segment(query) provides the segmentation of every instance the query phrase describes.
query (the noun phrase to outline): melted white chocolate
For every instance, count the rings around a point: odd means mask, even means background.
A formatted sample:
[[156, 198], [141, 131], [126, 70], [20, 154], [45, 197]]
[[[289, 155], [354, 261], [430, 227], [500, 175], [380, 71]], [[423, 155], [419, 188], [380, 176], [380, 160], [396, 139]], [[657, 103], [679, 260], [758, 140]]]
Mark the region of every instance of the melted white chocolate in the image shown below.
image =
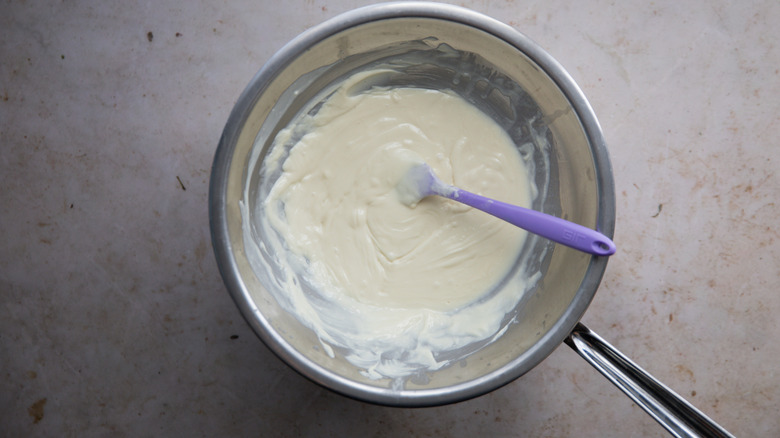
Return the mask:
[[[531, 201], [528, 172], [513, 142], [502, 128], [475, 107], [453, 93], [411, 88], [375, 88], [352, 96], [344, 85], [312, 116], [306, 115], [292, 122], [297, 128], [304, 127], [307, 133], [292, 147], [282, 165], [283, 171], [263, 203], [264, 221], [279, 234], [287, 250], [293, 253], [300, 266], [290, 266], [287, 280], [282, 280], [288, 310], [316, 332], [331, 355], [330, 344], [346, 349], [346, 357], [372, 378], [387, 377], [397, 379], [419, 371], [438, 369], [447, 362], [436, 358], [437, 354], [498, 336], [505, 328], [504, 315], [514, 307], [525, 289], [525, 284], [492, 292], [518, 262], [526, 232], [482, 212], [439, 197], [427, 197], [412, 207], [401, 202], [396, 186], [412, 164], [424, 159], [444, 182], [509, 203], [528, 207]], [[280, 150], [288, 142], [292, 127], [279, 134], [267, 162], [285, 156]], [[289, 273], [304, 275], [316, 288], [319, 296], [313, 299]]]

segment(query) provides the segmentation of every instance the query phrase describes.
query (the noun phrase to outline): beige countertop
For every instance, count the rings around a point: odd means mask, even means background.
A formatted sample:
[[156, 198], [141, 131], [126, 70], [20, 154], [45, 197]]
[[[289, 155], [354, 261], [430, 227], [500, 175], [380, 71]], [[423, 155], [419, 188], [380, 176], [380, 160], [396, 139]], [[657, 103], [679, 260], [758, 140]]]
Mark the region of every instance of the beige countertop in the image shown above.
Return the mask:
[[[207, 193], [211, 161], [229, 111], [246, 83], [278, 48], [305, 29], [363, 1], [71, 2], [31, 0], [0, 5], [0, 348], [0, 436], [517, 436], [592, 437], [667, 436], [662, 428], [565, 345], [522, 378], [486, 396], [447, 407], [401, 410], [364, 404], [336, 395], [302, 378], [270, 353], [244, 322], [223, 285], [212, 254], [207, 215]], [[617, 252], [583, 322], [737, 436], [767, 437], [780, 435], [780, 321], [780, 235], [778, 231], [780, 139], [780, 2], [727, 1], [533, 1], [458, 2], [498, 19], [531, 37], [562, 63], [586, 93], [602, 124], [613, 163], [617, 194]]]

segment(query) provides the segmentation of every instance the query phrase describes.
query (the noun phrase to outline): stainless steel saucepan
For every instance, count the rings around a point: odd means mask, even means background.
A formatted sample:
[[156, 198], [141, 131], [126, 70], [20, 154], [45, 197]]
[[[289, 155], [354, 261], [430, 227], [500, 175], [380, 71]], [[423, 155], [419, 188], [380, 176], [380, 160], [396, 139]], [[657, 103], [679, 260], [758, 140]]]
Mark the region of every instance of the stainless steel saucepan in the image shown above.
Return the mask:
[[615, 384], [675, 436], [730, 436], [728, 432], [645, 372], [579, 322], [597, 290], [607, 264], [607, 258], [587, 255], [539, 238], [529, 238], [522, 251], [527, 267], [542, 272], [539, 282], [514, 309], [507, 309], [506, 332], [496, 341], [472, 352], [456, 365], [427, 374], [425, 379], [410, 380], [401, 390], [390, 387], [387, 380], [372, 380], [364, 376], [337, 351], [333, 358], [322, 351], [316, 335], [283, 309], [274, 297], [274, 271], [253, 269], [252, 260], [275, 257], [262, 249], [268, 238], [247, 225], [267, 182], [258, 176], [258, 169], [277, 133], [326, 89], [348, 75], [368, 68], [389, 67], [396, 73], [383, 76], [376, 85], [418, 87], [453, 90], [494, 118], [529, 156], [538, 193], [533, 208], [573, 221], [612, 236], [615, 224], [615, 197], [613, 176], [601, 128], [584, 95], [564, 69], [544, 50], [509, 26], [461, 7], [435, 3], [406, 2], [375, 5], [347, 12], [309, 30], [282, 48], [255, 76], [239, 98], [227, 122], [216, 153], [211, 178], [209, 206], [213, 242], [219, 267], [229, 290], [245, 319], [268, 347], [293, 368], [310, 379], [341, 394], [372, 403], [404, 407], [442, 405], [482, 395], [512, 381], [531, 370], [564, 341]]

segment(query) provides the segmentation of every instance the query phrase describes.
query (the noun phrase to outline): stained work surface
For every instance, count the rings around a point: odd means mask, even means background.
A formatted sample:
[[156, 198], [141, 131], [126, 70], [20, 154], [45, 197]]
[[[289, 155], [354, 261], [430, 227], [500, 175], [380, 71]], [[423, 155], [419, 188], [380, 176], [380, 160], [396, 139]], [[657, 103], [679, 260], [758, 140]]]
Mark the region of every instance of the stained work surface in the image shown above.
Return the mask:
[[[207, 216], [207, 190], [211, 159], [231, 107], [246, 83], [280, 46], [310, 26], [362, 3], [347, 1], [92, 3], [30, 1], [6, 3], [0, 16], [0, 396], [0, 422], [3, 436], [247, 436], [272, 430], [283, 436], [665, 436], [662, 429], [565, 346], [521, 379], [484, 397], [447, 407], [409, 410], [370, 406], [334, 395], [301, 378], [278, 360], [253, 335], [224, 289], [212, 255]], [[780, 428], [780, 377], [776, 374], [780, 332], [780, 237], [778, 233], [780, 106], [780, 56], [774, 23], [780, 22], [780, 4], [775, 2], [669, 1], [636, 4], [600, 2], [473, 2], [459, 3], [499, 19], [530, 36], [564, 65], [582, 88], [599, 116], [613, 161], [617, 195], [616, 253], [584, 322], [738, 436], [774, 436]]]

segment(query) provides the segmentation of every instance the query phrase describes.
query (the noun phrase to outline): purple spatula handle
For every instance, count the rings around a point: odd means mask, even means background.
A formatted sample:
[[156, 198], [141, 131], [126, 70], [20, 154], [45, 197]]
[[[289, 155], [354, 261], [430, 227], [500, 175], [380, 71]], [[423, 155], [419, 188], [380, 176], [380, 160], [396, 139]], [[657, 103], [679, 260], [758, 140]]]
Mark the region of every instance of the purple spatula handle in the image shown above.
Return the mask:
[[491, 199], [460, 189], [437, 194], [478, 209], [533, 233], [559, 243], [593, 255], [607, 256], [615, 253], [616, 247], [612, 240], [600, 232], [591, 229], [544, 213]]

